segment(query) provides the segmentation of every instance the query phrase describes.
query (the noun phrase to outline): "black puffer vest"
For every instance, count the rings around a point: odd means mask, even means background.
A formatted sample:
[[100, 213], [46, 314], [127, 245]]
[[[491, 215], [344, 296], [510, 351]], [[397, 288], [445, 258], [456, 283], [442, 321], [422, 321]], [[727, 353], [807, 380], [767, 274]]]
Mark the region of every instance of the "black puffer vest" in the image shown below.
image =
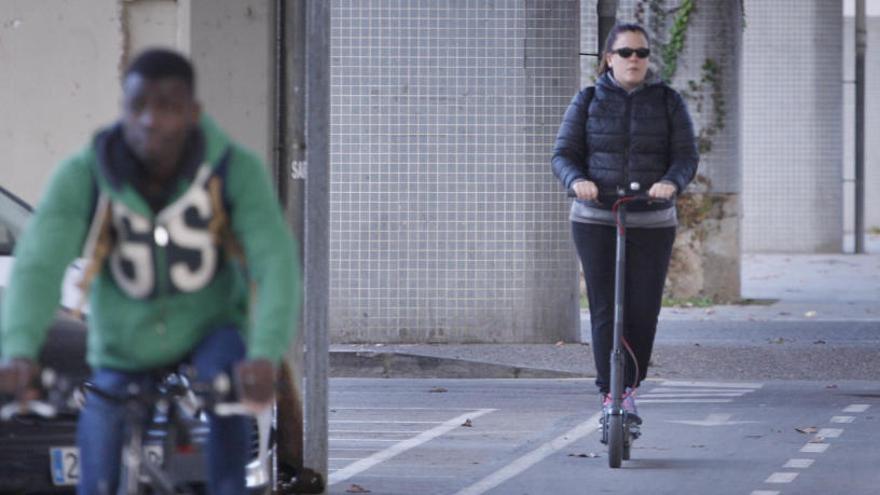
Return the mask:
[[[662, 180], [670, 181], [682, 192], [696, 174], [698, 158], [692, 123], [683, 100], [679, 94], [658, 80], [650, 81], [631, 93], [627, 93], [606, 74], [599, 78], [595, 87], [585, 88], [574, 97], [566, 112], [557, 137], [552, 162], [554, 173], [567, 189], [577, 179], [591, 180], [603, 191], [638, 182], [645, 191], [653, 184]], [[632, 211], [666, 208], [668, 204], [655, 203], [650, 205], [633, 205]], [[607, 209], [607, 205], [592, 204]]]

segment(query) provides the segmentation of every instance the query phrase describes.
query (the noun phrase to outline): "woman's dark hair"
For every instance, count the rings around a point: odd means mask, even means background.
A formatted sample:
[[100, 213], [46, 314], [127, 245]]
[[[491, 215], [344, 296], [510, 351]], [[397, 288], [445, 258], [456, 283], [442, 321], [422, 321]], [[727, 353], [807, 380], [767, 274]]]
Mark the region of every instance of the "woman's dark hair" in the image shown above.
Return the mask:
[[634, 32], [642, 34], [644, 36], [650, 48], [650, 38], [646, 30], [641, 25], [633, 23], [624, 23], [620, 24], [617, 24], [612, 28], [607, 37], [605, 42], [603, 51], [600, 55], [600, 61], [597, 72], [600, 76], [610, 70], [606, 60], [606, 54], [610, 53], [620, 33], [625, 32]]

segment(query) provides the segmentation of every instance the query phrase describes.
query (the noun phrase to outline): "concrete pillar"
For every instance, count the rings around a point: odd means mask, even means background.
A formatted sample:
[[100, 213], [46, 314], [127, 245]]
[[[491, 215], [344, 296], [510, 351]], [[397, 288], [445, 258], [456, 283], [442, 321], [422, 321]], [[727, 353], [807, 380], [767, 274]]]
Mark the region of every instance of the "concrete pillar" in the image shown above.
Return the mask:
[[[743, 61], [743, 154], [744, 158], [743, 209], [743, 245], [747, 251], [780, 252], [841, 252], [843, 231], [842, 178], [842, 6], [840, 0], [783, 0], [772, 2], [746, 0], [748, 26], [744, 35], [745, 51], [751, 55]], [[794, 42], [801, 49], [790, 52], [782, 70], [778, 59], [770, 55], [784, 50]]]
[[696, 3], [690, 17], [684, 48], [678, 59], [677, 70], [671, 84], [685, 95], [695, 125], [701, 157], [698, 175], [690, 190], [679, 198], [678, 207], [680, 224], [667, 284], [667, 293], [676, 298], [708, 297], [716, 301], [734, 301], [740, 298], [740, 208], [741, 196], [740, 95], [740, 70], [743, 29], [742, 0], [702, 0]]
[[688, 190], [678, 199], [679, 227], [667, 281], [666, 294], [674, 298], [685, 299], [704, 297], [717, 301], [734, 301], [740, 298], [740, 214], [741, 170], [739, 97], [743, 23], [743, 12], [740, 0], [702, 0], [693, 2], [671, 1], [656, 5], [632, 0], [623, 0], [618, 9], [618, 22], [639, 22], [651, 33], [654, 44], [651, 67], [659, 73], [670, 62], [662, 47], [669, 42], [677, 16], [683, 15], [688, 3], [692, 6], [684, 35], [683, 49], [677, 56], [677, 69], [669, 83], [685, 97], [700, 142], [701, 160], [697, 178]]
[[[865, 134], [868, 138], [865, 144], [865, 201], [864, 218], [865, 226], [869, 233], [880, 234], [880, 191], [876, 186], [880, 181], [880, 140], [870, 138], [880, 134], [880, 57], [876, 56], [880, 49], [880, 3], [873, 9], [868, 9], [868, 16], [866, 20], [868, 53], [865, 60], [866, 82], [865, 92], [866, 106], [866, 123]], [[844, 194], [843, 198], [845, 243], [844, 250], [851, 252], [852, 248], [850, 236], [853, 232], [854, 218], [854, 195], [853, 190], [854, 170], [854, 92], [852, 84], [844, 84], [843, 120], [844, 176]], [[844, 23], [843, 52], [844, 81], [852, 81], [854, 77], [854, 22], [853, 11], [847, 16], [845, 11]]]
[[500, 0], [493, 2], [445, 0], [416, 2], [333, 0], [331, 155], [333, 166], [331, 185], [331, 338], [337, 342], [552, 342], [578, 339], [576, 263], [567, 220], [567, 201], [548, 168], [552, 144], [565, 108], [578, 87], [578, 1]]
[[[255, 152], [268, 164], [272, 164], [273, 128], [274, 21], [272, 0], [188, 0], [188, 26], [180, 27], [185, 42], [185, 32], [189, 30], [189, 52], [197, 72], [198, 94], [205, 110], [217, 120], [220, 126], [238, 141]], [[182, 13], [186, 22], [186, 9]]]

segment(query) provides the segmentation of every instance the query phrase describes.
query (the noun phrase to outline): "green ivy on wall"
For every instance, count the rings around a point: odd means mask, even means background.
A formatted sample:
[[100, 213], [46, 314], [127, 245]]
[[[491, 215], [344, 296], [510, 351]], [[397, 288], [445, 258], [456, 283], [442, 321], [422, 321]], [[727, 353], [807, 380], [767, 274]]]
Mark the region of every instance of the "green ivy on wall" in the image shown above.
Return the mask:
[[678, 9], [672, 23], [668, 40], [662, 50], [663, 68], [661, 76], [664, 80], [669, 81], [673, 78], [677, 70], [678, 59], [684, 47], [688, 25], [690, 20], [690, 16], [694, 9], [694, 0], [684, 0]]

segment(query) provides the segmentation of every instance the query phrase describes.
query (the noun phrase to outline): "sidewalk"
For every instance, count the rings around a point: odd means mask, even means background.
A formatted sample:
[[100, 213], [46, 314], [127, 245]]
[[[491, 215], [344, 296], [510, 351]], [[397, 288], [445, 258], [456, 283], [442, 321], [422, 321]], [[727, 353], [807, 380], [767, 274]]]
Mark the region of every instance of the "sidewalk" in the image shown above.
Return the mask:
[[[880, 379], [880, 236], [871, 236], [868, 241], [868, 254], [806, 255], [748, 254], [742, 260], [742, 295], [745, 300], [754, 300], [753, 304], [713, 306], [706, 308], [662, 308], [650, 377], [744, 380], [769, 379]], [[448, 377], [477, 378], [592, 377], [594, 368], [589, 335], [589, 315], [585, 311], [582, 315], [582, 343], [537, 344], [331, 345], [331, 376]]]

